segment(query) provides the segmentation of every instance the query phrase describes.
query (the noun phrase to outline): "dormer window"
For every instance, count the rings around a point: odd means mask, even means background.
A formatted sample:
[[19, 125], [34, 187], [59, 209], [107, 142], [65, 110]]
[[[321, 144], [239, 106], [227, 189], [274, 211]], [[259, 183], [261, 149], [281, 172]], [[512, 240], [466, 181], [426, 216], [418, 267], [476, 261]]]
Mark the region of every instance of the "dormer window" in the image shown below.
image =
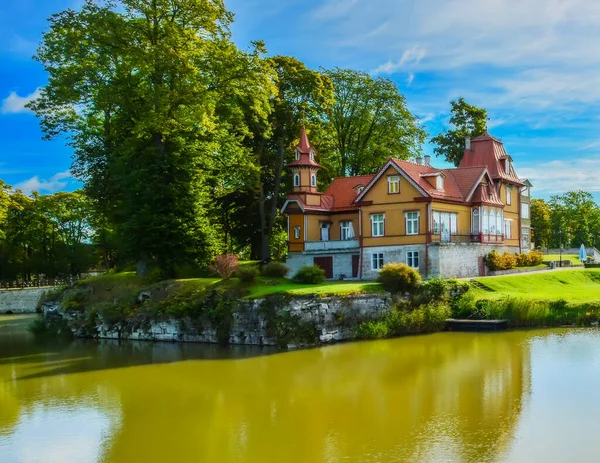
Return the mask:
[[294, 155], [296, 161], [300, 159], [300, 154], [298, 149], [296, 149]]
[[436, 189], [441, 191], [442, 190], [444, 189], [444, 180], [441, 174], [436, 177]]
[[355, 188], [357, 192], [357, 195], [361, 195], [360, 194], [364, 189], [365, 187], [363, 185], [359, 185], [356, 187]]
[[295, 175], [294, 173], [294, 178], [293, 183], [295, 187], [301, 186], [300, 185], [300, 176], [297, 172]]
[[311, 150], [310, 153], [310, 160], [313, 161], [314, 161], [314, 150]]
[[511, 166], [510, 159], [506, 159], [505, 162], [505, 170], [506, 174], [510, 174]]

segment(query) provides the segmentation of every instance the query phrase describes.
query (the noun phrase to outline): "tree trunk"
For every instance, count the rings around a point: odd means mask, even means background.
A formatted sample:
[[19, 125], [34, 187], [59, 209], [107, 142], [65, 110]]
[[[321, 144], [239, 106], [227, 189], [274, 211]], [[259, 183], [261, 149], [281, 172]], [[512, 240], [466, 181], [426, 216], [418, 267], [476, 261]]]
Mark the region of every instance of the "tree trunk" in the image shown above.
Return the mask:
[[136, 275], [141, 277], [145, 277], [148, 276], [149, 270], [149, 265], [148, 260], [146, 257], [142, 257], [137, 263], [136, 268]]
[[262, 238], [263, 256], [263, 260], [270, 258], [270, 250], [269, 245], [275, 218], [276, 215], [280, 189], [281, 179], [284, 163], [284, 140], [282, 135], [279, 144], [279, 156], [278, 163], [275, 175], [274, 190], [271, 200], [270, 214], [267, 228]]
[[[267, 223], [265, 205], [264, 182], [262, 176], [263, 174], [261, 170], [260, 175], [259, 200], [259, 213], [260, 235], [261, 238], [260, 243], [260, 249], [259, 254], [260, 260], [265, 261], [268, 257], [268, 243], [269, 245], [268, 235], [265, 243], [265, 237], [267, 229]], [[265, 140], [263, 138], [260, 143], [258, 155], [258, 167], [262, 169], [262, 158], [265, 144]]]

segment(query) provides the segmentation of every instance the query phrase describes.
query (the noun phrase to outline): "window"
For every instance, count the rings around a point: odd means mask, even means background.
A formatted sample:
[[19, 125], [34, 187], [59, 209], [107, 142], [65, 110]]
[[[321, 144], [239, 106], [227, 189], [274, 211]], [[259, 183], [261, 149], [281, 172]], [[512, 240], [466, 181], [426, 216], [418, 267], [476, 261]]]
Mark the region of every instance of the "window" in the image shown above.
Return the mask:
[[504, 220], [503, 211], [501, 210], [497, 210], [496, 223], [496, 229], [497, 233], [495, 234], [499, 235], [502, 234], [502, 228]]
[[340, 224], [340, 235], [342, 240], [346, 240], [353, 239], [355, 235], [354, 234], [353, 226], [352, 221], [342, 221]]
[[480, 232], [479, 212], [478, 208], [473, 210], [472, 221], [473, 219], [472, 232], [474, 234], [479, 234]]
[[523, 219], [529, 219], [530, 217], [530, 205], [527, 203], [522, 203], [521, 208], [521, 214]]
[[384, 265], [384, 260], [383, 253], [373, 253], [372, 256], [372, 270], [381, 270]]
[[294, 186], [296, 187], [300, 185], [300, 175], [298, 174], [294, 174]]
[[294, 239], [300, 239], [301, 226], [295, 226], [293, 230], [294, 230]]
[[419, 212], [405, 212], [406, 228], [406, 235], [415, 235], [419, 233]]
[[361, 185], [357, 187], [357, 195], [358, 195], [364, 190], [364, 186]]
[[314, 152], [312, 149], [310, 152], [310, 160], [314, 160]]
[[389, 176], [388, 179], [388, 193], [391, 194], [399, 193], [400, 191], [400, 177], [398, 176]]
[[504, 230], [504, 235], [506, 239], [511, 239], [511, 221], [509, 220], [505, 220], [504, 222], [504, 226], [505, 232]]
[[507, 205], [511, 205], [512, 201], [512, 188], [511, 186], [507, 186], [506, 189], [506, 203]]
[[299, 150], [295, 150], [295, 155], [294, 153], [295, 160], [299, 160], [300, 156]]
[[417, 251], [407, 251], [406, 254], [406, 264], [410, 267], [417, 269], [419, 268], [419, 252]]
[[522, 195], [526, 197], [529, 197], [530, 195], [530, 191], [529, 187], [525, 187], [522, 192]]
[[372, 236], [375, 237], [379, 237], [384, 236], [384, 224], [385, 214], [371, 214]]
[[482, 233], [485, 234], [489, 234], [489, 212], [488, 208], [483, 210], [482, 219]]
[[311, 186], [316, 186], [317, 182], [316, 181], [316, 176], [315, 174], [311, 174]]
[[506, 159], [505, 164], [505, 170], [507, 174], [510, 174], [511, 166], [510, 160], [508, 159]]
[[448, 234], [457, 235], [457, 213], [449, 213], [445, 212], [433, 211], [433, 234]]
[[444, 181], [442, 175], [438, 175], [436, 178], [436, 189], [439, 190], [443, 190], [444, 188]]

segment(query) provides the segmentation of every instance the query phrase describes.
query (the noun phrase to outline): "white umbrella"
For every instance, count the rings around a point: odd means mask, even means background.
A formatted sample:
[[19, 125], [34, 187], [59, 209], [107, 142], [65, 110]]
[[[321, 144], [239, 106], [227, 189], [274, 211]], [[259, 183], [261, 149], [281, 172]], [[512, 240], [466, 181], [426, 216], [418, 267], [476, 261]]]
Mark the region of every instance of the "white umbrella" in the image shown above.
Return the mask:
[[587, 260], [587, 256], [586, 249], [583, 243], [582, 243], [580, 248], [579, 255], [579, 260], [582, 262], [586, 262]]

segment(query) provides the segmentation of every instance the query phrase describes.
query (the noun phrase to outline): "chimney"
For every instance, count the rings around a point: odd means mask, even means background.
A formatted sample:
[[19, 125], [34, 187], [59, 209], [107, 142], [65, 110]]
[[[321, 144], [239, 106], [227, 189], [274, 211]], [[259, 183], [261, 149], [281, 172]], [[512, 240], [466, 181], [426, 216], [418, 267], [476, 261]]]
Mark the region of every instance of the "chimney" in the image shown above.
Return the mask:
[[419, 155], [416, 159], [416, 163], [420, 165], [424, 164], [423, 163], [423, 158], [420, 156]]
[[429, 155], [425, 155], [424, 158], [424, 162], [426, 166], [430, 166], [431, 164], [431, 156]]
[[470, 137], [466, 137], [465, 140], [465, 149], [467, 150], [471, 150], [471, 141]]

